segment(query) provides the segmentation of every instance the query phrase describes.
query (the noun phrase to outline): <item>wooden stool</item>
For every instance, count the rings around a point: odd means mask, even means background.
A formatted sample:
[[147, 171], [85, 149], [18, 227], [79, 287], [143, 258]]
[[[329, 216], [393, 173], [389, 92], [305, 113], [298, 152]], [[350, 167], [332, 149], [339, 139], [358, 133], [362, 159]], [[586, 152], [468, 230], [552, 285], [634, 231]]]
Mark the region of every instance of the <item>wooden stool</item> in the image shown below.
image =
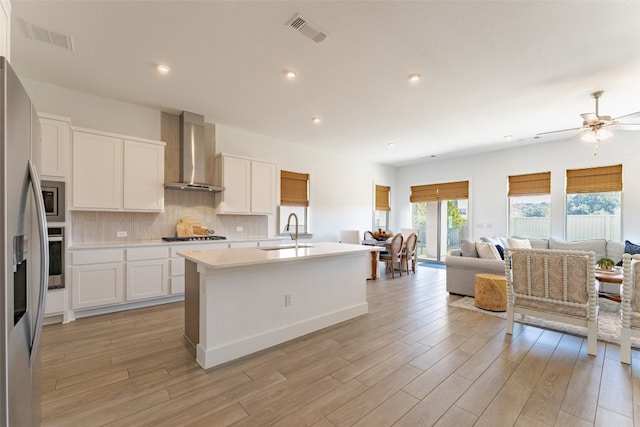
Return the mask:
[[507, 303], [506, 280], [504, 276], [493, 274], [487, 274], [484, 273], [475, 275], [475, 305], [480, 308], [491, 311], [506, 311]]

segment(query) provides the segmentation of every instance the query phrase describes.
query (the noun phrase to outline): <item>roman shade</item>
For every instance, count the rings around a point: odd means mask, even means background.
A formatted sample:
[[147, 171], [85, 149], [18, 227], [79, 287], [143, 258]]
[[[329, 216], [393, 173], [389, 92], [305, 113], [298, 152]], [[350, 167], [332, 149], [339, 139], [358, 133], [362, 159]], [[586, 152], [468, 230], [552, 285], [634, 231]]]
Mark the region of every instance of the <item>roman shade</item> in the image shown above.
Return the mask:
[[426, 202], [444, 200], [455, 200], [468, 199], [469, 191], [468, 189], [469, 185], [469, 181], [461, 181], [457, 182], [453, 182], [433, 184], [428, 185], [412, 186], [411, 188], [410, 203], [421, 202]]
[[390, 205], [389, 200], [390, 188], [389, 186], [375, 185], [375, 211], [390, 211]]
[[566, 173], [566, 194], [590, 193], [613, 192], [622, 191], [622, 165], [614, 165], [612, 166], [567, 170]]
[[543, 173], [538, 173], [518, 175], [508, 177], [508, 197], [517, 196], [521, 196], [542, 195], [551, 193], [551, 172], [541, 172]]
[[285, 206], [299, 206], [308, 207], [309, 205], [308, 188], [309, 175], [281, 170], [281, 184], [280, 205]]

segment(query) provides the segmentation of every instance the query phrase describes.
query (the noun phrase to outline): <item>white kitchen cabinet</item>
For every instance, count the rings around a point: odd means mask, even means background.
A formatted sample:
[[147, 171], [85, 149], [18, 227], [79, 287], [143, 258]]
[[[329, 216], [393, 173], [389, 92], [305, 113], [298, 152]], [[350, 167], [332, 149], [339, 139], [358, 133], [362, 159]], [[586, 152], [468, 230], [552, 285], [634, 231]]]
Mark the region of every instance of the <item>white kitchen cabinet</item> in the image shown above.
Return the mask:
[[70, 120], [66, 118], [44, 114], [39, 114], [41, 129], [41, 157], [39, 167], [40, 177], [44, 179], [63, 181], [67, 180], [70, 139]]
[[124, 140], [124, 193], [123, 208], [127, 210], [150, 211], [162, 211], [164, 207], [164, 146], [129, 140]]
[[251, 212], [255, 214], [273, 214], [276, 202], [276, 166], [272, 163], [257, 161], [251, 161]]
[[76, 128], [73, 133], [72, 154], [72, 209], [80, 210], [161, 212], [164, 207], [164, 142], [146, 140], [84, 129]]
[[72, 207], [76, 209], [105, 210], [119, 210], [122, 206], [123, 176], [123, 139], [93, 133], [76, 131], [73, 134], [72, 163], [73, 167], [72, 186]]
[[131, 301], [161, 297], [168, 295], [168, 277], [169, 263], [168, 258], [169, 252], [166, 247], [154, 247], [152, 248], [139, 248], [127, 250], [126, 280], [126, 300]]
[[273, 214], [276, 202], [276, 165], [272, 163], [220, 153], [216, 157], [216, 184], [225, 187], [225, 191], [216, 194], [216, 213], [221, 214]]
[[47, 291], [47, 294], [45, 308], [45, 316], [56, 315], [62, 314], [66, 307], [65, 301], [66, 297], [66, 293], [65, 289], [52, 289]]
[[101, 249], [98, 250], [75, 251], [71, 253], [72, 309], [85, 309], [122, 303], [124, 299], [123, 249]]

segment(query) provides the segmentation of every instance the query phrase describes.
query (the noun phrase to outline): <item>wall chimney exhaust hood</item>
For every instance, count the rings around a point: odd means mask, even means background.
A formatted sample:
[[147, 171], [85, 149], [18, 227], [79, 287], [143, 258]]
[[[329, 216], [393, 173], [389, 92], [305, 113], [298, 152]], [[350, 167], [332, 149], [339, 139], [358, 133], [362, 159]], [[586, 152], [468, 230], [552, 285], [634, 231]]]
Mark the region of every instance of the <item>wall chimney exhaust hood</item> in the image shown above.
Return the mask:
[[206, 161], [205, 152], [204, 129], [205, 125], [204, 116], [184, 111], [180, 114], [180, 157], [179, 161], [181, 182], [171, 183], [164, 184], [166, 189], [200, 191], [219, 192], [224, 191], [224, 187], [216, 186], [205, 182], [205, 169]]

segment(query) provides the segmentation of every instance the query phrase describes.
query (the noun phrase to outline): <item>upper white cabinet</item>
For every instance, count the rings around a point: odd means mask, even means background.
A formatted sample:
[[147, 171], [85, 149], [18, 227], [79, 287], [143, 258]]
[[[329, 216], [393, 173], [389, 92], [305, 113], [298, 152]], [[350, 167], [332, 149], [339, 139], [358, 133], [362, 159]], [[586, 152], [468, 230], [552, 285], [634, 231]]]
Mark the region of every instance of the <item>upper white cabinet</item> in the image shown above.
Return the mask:
[[216, 156], [216, 184], [225, 187], [225, 191], [216, 194], [216, 213], [221, 214], [272, 214], [275, 208], [276, 196], [276, 164], [222, 153]]
[[66, 118], [54, 116], [46, 114], [39, 114], [41, 129], [41, 139], [42, 143], [41, 150], [40, 174], [43, 179], [49, 179], [63, 181], [67, 180], [70, 139], [70, 120]]
[[268, 214], [273, 213], [276, 205], [276, 164], [259, 161], [251, 161], [251, 213]]
[[162, 211], [164, 206], [164, 143], [160, 142], [122, 136], [84, 129], [75, 129], [73, 133], [72, 164], [72, 208], [79, 210], [146, 211]]
[[164, 146], [129, 140], [124, 140], [124, 210], [162, 211], [164, 204]]

